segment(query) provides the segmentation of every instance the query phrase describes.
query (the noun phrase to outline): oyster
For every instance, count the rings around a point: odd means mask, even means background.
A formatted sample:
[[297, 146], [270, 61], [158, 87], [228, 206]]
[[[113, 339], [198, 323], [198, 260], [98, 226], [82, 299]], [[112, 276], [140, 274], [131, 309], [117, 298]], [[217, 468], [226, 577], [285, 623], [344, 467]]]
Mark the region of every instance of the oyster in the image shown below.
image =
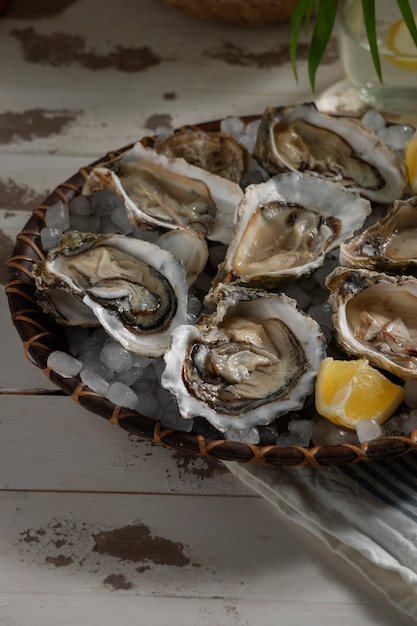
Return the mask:
[[157, 152], [171, 158], [181, 157], [191, 164], [204, 169], [212, 173], [237, 183], [249, 172], [251, 161], [251, 156], [247, 148], [229, 133], [218, 131], [206, 131], [196, 128], [186, 127], [163, 139], [155, 148]]
[[390, 147], [377, 137], [375, 133], [356, 119], [330, 116], [319, 112], [314, 102], [288, 107], [268, 107], [263, 114], [258, 133], [254, 154], [268, 172], [275, 174], [286, 170], [311, 171], [321, 176], [337, 180], [350, 189], [358, 192], [373, 201], [388, 203], [400, 198], [407, 182], [406, 168], [403, 162]]
[[297, 278], [307, 275], [323, 263], [326, 254], [352, 235], [363, 223], [372, 209], [369, 201], [346, 190], [340, 185], [312, 175], [295, 172], [289, 172], [274, 177], [262, 184], [249, 186], [246, 190], [244, 199], [239, 206], [234, 234], [228, 248], [224, 262], [219, 267], [217, 282], [234, 282], [273, 286], [289, 278]]
[[248, 428], [267, 423], [289, 411], [301, 408], [307, 396], [313, 391], [316, 375], [321, 361], [324, 357], [326, 342], [318, 324], [297, 308], [295, 301], [282, 294], [276, 294], [230, 285], [220, 285], [216, 291], [217, 309], [210, 315], [205, 315], [198, 324], [179, 326], [174, 330], [171, 347], [164, 356], [166, 367], [161, 380], [163, 386], [175, 395], [181, 415], [185, 418], [203, 416], [221, 432], [231, 428]]
[[238, 185], [190, 164], [181, 158], [170, 159], [150, 148], [145, 147], [139, 142], [130, 150], [113, 160], [92, 170], [83, 187], [83, 194], [89, 195], [95, 191], [108, 187], [117, 193], [124, 201], [129, 219], [133, 224], [142, 228], [167, 230], [185, 227], [196, 229], [209, 239], [223, 243], [229, 242], [233, 229], [235, 209], [244, 194]]
[[329, 301], [333, 310], [333, 322], [337, 341], [349, 354], [367, 358], [372, 364], [404, 379], [417, 377], [417, 279], [409, 276], [393, 276], [365, 269], [342, 268], [338, 267], [327, 278], [326, 283], [330, 291]]
[[187, 288], [183, 266], [170, 253], [153, 244], [120, 235], [101, 235], [69, 231], [62, 236], [58, 247], [49, 251], [45, 259], [34, 266], [33, 274], [38, 293], [59, 289], [72, 294], [91, 309], [99, 322], [113, 338], [130, 351], [149, 356], [161, 356], [169, 346], [172, 331], [175, 326], [185, 323], [187, 306]]
[[340, 261], [341, 265], [366, 268], [393, 273], [409, 272], [417, 267], [417, 197], [413, 197], [403, 201], [401, 200], [396, 201], [393, 207], [385, 217], [362, 232], [348, 242], [342, 243], [340, 247]]

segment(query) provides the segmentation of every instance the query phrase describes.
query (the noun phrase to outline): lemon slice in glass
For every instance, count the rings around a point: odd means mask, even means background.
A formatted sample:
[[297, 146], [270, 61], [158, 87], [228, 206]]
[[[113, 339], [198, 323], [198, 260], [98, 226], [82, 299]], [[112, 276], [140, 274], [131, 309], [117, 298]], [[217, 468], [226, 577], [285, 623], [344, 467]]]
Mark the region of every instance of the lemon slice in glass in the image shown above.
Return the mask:
[[355, 430], [358, 423], [364, 420], [372, 419], [380, 424], [390, 417], [404, 399], [404, 391], [403, 387], [392, 382], [378, 370], [372, 367], [366, 359], [360, 359], [348, 361], [336, 360], [328, 356], [321, 364], [316, 381], [315, 395], [316, 409], [318, 413], [335, 424]]
[[[387, 54], [383, 57], [391, 63], [403, 69], [410, 70], [417, 70], [417, 51], [416, 46], [409, 32], [407, 25], [403, 19], [398, 19], [388, 28], [386, 39], [386, 45], [392, 54]], [[414, 19], [417, 24], [417, 14], [414, 14]]]

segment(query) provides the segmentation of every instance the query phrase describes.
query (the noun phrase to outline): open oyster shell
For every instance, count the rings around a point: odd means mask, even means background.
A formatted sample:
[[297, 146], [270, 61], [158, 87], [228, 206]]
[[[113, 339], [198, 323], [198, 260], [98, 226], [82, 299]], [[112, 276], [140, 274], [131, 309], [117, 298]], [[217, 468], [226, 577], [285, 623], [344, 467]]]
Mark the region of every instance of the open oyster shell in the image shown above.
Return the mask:
[[299, 105], [286, 107], [267, 107], [262, 117], [258, 133], [254, 154], [269, 173], [274, 174], [287, 170], [310, 171], [324, 177], [337, 180], [350, 189], [358, 192], [373, 201], [388, 203], [400, 198], [407, 182], [406, 170], [404, 164], [392, 149], [377, 137], [375, 133], [356, 119], [331, 116], [319, 112], [315, 104], [312, 102]]
[[393, 276], [369, 270], [337, 267], [327, 278], [326, 283], [330, 291], [329, 301], [333, 310], [333, 322], [336, 338], [341, 347], [350, 354], [367, 358], [372, 364], [404, 379], [417, 378], [417, 279], [409, 276]]
[[191, 127], [185, 127], [162, 140], [155, 148], [157, 152], [171, 158], [181, 157], [191, 164], [204, 169], [212, 173], [237, 183], [248, 173], [251, 165], [251, 156], [246, 146], [236, 140], [231, 134], [220, 131], [204, 131], [200, 129]]
[[309, 274], [323, 263], [326, 254], [352, 235], [361, 226], [371, 211], [370, 202], [356, 194], [349, 192], [340, 185], [309, 174], [289, 172], [274, 177], [262, 184], [249, 186], [246, 190], [244, 199], [239, 206], [234, 234], [228, 248], [224, 262], [219, 267], [217, 282], [234, 282], [272, 287], [289, 278], [295, 279]]
[[318, 324], [297, 308], [295, 301], [282, 294], [276, 294], [230, 285], [220, 285], [216, 291], [217, 309], [213, 314], [204, 316], [198, 324], [180, 326], [174, 330], [171, 347], [164, 356], [166, 367], [161, 380], [163, 386], [175, 395], [181, 415], [185, 418], [203, 416], [221, 432], [231, 428], [248, 428], [267, 423], [289, 411], [300, 409], [313, 389], [320, 362], [325, 357], [326, 341]]
[[[162, 355], [169, 346], [172, 330], [178, 325], [185, 323], [187, 307], [187, 285], [183, 266], [170, 253], [153, 244], [117, 234], [101, 235], [69, 231], [62, 236], [58, 247], [50, 250], [45, 259], [34, 266], [33, 274], [38, 293], [60, 290], [71, 294], [89, 308], [106, 331], [125, 348], [139, 354], [156, 357]], [[74, 309], [74, 318], [78, 313]]]
[[124, 201], [129, 219], [133, 224], [142, 228], [167, 230], [183, 227], [196, 229], [209, 239], [228, 244], [233, 230], [235, 210], [243, 195], [239, 185], [188, 163], [182, 158], [170, 158], [142, 145], [139, 141], [132, 149], [102, 166], [94, 168], [84, 184], [83, 193], [88, 195], [100, 189], [107, 187], [113, 189]]
[[417, 197], [413, 197], [403, 201], [398, 200], [384, 218], [363, 231], [348, 242], [342, 243], [340, 247], [340, 261], [341, 265], [365, 268], [393, 273], [401, 273], [413, 270], [417, 267]]

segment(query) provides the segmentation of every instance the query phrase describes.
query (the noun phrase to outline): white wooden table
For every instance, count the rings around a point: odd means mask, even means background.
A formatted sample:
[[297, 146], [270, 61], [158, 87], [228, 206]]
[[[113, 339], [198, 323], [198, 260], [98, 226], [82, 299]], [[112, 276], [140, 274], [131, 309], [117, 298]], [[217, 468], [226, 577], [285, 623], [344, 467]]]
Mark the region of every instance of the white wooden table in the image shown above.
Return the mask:
[[[407, 626], [413, 622], [397, 611], [357, 573], [304, 531], [289, 524], [264, 501], [247, 490], [219, 463], [152, 444], [119, 430], [60, 394], [39, 370], [24, 358], [22, 345], [12, 325], [4, 290], [0, 297], [2, 354], [0, 400], [0, 620], [1, 626], [98, 625], [187, 625], [318, 624], [336, 626]], [[40, 2], [10, 1], [8, 13], [0, 19], [0, 220], [1, 284], [6, 282], [5, 265], [14, 240], [38, 202], [79, 168], [115, 148], [124, 146], [162, 125], [172, 127], [235, 115], [261, 113], [264, 107], [311, 99], [304, 62], [300, 63], [300, 82], [297, 87], [286, 55], [287, 26], [258, 29], [211, 24], [187, 17], [156, 0], [52, 0]], [[319, 68], [318, 92], [340, 78], [341, 68], [334, 54]]]

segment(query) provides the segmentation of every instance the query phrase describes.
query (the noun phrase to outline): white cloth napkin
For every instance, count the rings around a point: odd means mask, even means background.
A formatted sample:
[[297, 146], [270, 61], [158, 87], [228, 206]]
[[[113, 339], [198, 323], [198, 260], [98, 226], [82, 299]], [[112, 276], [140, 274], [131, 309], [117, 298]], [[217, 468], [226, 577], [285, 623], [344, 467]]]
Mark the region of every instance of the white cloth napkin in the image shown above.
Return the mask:
[[382, 462], [365, 462], [339, 467], [318, 468], [313, 466], [275, 468], [256, 463], [252, 464], [225, 462], [226, 466], [248, 486], [264, 497], [282, 513], [323, 540], [329, 548], [350, 562], [396, 606], [404, 612], [417, 619], [417, 451], [401, 457]]

